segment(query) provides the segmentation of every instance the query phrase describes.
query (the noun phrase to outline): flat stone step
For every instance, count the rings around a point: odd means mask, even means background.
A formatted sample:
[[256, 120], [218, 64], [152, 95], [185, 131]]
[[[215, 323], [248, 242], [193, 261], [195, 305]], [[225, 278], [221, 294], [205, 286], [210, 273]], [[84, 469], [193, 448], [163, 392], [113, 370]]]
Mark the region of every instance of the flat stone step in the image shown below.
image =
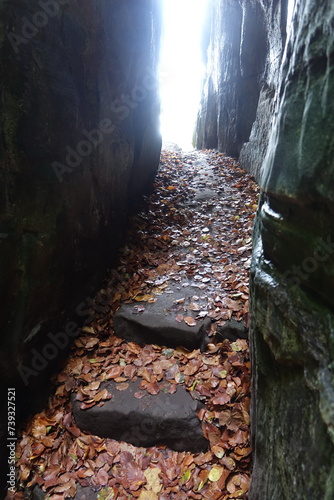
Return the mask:
[[[125, 340], [141, 344], [151, 344], [164, 345], [168, 347], [176, 347], [181, 346], [191, 350], [198, 349], [205, 350], [210, 340], [207, 334], [211, 324], [211, 319], [200, 319], [195, 320], [197, 313], [189, 309], [189, 305], [191, 301], [191, 296], [199, 293], [198, 289], [191, 287], [188, 289], [182, 289], [171, 286], [168, 293], [158, 296], [156, 302], [152, 303], [123, 304], [114, 317], [114, 327], [115, 335]], [[177, 322], [176, 317], [181, 315], [187, 318], [194, 319], [194, 326], [189, 326], [185, 321]], [[141, 307], [145, 309], [138, 313]]]
[[[99, 492], [94, 491], [89, 487], [83, 487], [78, 484], [77, 487], [77, 491], [74, 497], [70, 497], [74, 500], [96, 500], [100, 497]], [[40, 486], [36, 485], [33, 489], [31, 494], [32, 495], [28, 497], [32, 500], [44, 500], [46, 497], [46, 492], [44, 492]]]
[[[103, 438], [110, 438], [126, 442], [141, 447], [148, 447], [163, 444], [176, 451], [190, 451], [195, 453], [207, 450], [209, 444], [203, 433], [201, 423], [197, 415], [198, 411], [203, 407], [201, 403], [193, 399], [187, 390], [179, 385], [175, 393], [171, 394], [161, 391], [156, 395], [151, 395], [145, 390], [141, 391], [139, 387], [141, 380], [133, 382], [128, 382], [128, 387], [121, 391], [116, 388], [117, 383], [113, 381], [104, 382], [101, 387], [107, 389], [113, 398], [106, 401], [102, 407], [96, 406], [88, 409], [82, 410], [75, 394], [72, 395], [73, 414], [77, 427], [84, 431]], [[138, 393], [142, 396], [139, 400]]]

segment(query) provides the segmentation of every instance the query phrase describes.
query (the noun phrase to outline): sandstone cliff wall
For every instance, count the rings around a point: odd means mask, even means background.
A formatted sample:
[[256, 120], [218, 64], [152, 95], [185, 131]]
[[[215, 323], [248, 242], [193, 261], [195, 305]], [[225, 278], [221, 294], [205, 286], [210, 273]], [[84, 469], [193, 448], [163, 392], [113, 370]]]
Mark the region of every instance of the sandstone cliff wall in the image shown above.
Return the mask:
[[262, 192], [255, 228], [251, 291], [253, 386], [253, 402], [252, 425], [254, 453], [254, 467], [250, 500], [310, 499], [319, 500], [334, 498], [334, 375], [333, 371], [334, 351], [334, 232], [333, 227], [334, 205], [333, 177], [334, 173], [334, 75], [333, 71], [334, 51], [334, 12], [332, 3], [313, 0], [298, 0], [296, 6], [293, 27], [287, 48], [279, 83], [278, 99], [268, 143], [267, 155], [262, 168], [261, 182]]
[[240, 163], [257, 178], [265, 155], [268, 141], [268, 135], [271, 125], [280, 68], [286, 37], [287, 1], [251, 0], [211, 0], [208, 17], [210, 21], [210, 27], [203, 38], [203, 50], [207, 58], [207, 71], [203, 86], [201, 103], [196, 129], [195, 140], [197, 148], [215, 148], [231, 156], [240, 158]]
[[[159, 108], [156, 73], [160, 38], [160, 2], [153, 0], [100, 0], [96, 2], [81, 0], [18, 0], [14, 2], [1, 0], [0, 51], [0, 128], [0, 166], [1, 184], [0, 207], [0, 301], [0, 375], [3, 380], [22, 382], [17, 368], [22, 362], [31, 369], [31, 350], [36, 347], [40, 353], [49, 333], [56, 334], [76, 312], [81, 322], [89, 306], [87, 300], [110, 263], [124, 231], [129, 205], [149, 187], [158, 165], [161, 143], [158, 131]], [[35, 380], [31, 375], [28, 386]]]

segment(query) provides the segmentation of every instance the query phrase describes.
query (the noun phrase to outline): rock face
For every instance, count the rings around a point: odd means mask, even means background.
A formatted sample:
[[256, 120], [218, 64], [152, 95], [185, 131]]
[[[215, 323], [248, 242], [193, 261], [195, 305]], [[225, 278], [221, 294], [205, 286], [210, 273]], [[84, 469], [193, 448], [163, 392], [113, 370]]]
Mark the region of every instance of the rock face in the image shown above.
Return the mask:
[[247, 0], [236, 1], [222, 0], [211, 3], [211, 27], [206, 35], [207, 71], [197, 129], [197, 146], [218, 148], [230, 155], [239, 156], [240, 161], [261, 183], [262, 193], [255, 225], [251, 289], [251, 335], [253, 367], [253, 405], [252, 412], [254, 464], [249, 500], [334, 499], [334, 372], [334, 330], [333, 299], [334, 279], [333, 188], [334, 122], [333, 31], [334, 13], [332, 3], [296, 0], [292, 26], [286, 45], [287, 1]]
[[333, 226], [334, 204], [333, 176], [334, 136], [334, 103], [333, 32], [334, 14], [332, 2], [297, 1], [291, 37], [288, 43], [280, 81], [279, 100], [261, 180], [263, 190], [256, 222], [251, 290], [251, 329], [253, 368], [253, 408], [252, 412], [254, 463], [250, 500], [311, 499], [320, 500], [334, 498], [334, 299], [334, 239]]
[[234, 1], [228, 0], [211, 1], [209, 16], [211, 26], [204, 39], [204, 50], [207, 56], [207, 73], [203, 87], [201, 105], [198, 117], [196, 136], [196, 146], [200, 148], [216, 148], [231, 156], [240, 157], [241, 164], [257, 177], [266, 151], [274, 106], [278, 77], [286, 36], [287, 1], [247, 0]]
[[197, 412], [202, 406], [198, 401], [194, 400], [185, 388], [179, 386], [176, 393], [170, 394], [160, 391], [158, 395], [152, 395], [146, 392], [140, 399], [134, 397], [136, 393], [141, 392], [139, 388], [140, 380], [129, 382], [127, 390], [117, 390], [117, 385], [113, 380], [102, 385], [112, 396], [111, 400], [106, 401], [102, 407], [97, 406], [84, 410], [80, 410], [80, 402], [76, 400], [74, 394], [72, 399], [73, 413], [77, 427], [92, 434], [102, 437], [115, 439], [127, 442], [137, 446], [148, 447], [160, 444], [164, 444], [177, 451], [191, 451], [195, 453], [208, 450], [208, 442], [203, 434], [201, 423], [197, 416]]
[[[157, 168], [161, 144], [158, 129], [159, 108], [156, 75], [160, 30], [160, 3], [148, 0], [136, 3], [115, 0], [92, 3], [81, 0], [42, 0], [34, 4], [26, 0], [14, 2], [2, 0], [0, 58], [2, 69], [0, 79], [2, 133], [0, 142], [1, 174], [1, 199], [0, 240], [1, 250], [0, 289], [1, 305], [1, 375], [15, 376], [18, 361], [38, 343], [39, 352], [48, 330], [55, 333], [66, 324], [67, 313], [77, 310], [79, 317], [87, 316], [89, 305], [85, 298], [92, 292], [120, 242], [130, 201], [147, 189]], [[27, 359], [24, 364], [31, 368]]]
[[[102, 0], [96, 3], [83, 0], [41, 0], [37, 2], [0, 0], [0, 130], [1, 193], [0, 198], [0, 304], [0, 389], [22, 385], [28, 401], [39, 375], [46, 379], [46, 371], [62, 347], [52, 347], [42, 362], [40, 357], [45, 343], [50, 343], [48, 332], [55, 334], [67, 326], [72, 327], [68, 320], [76, 310], [78, 324], [88, 317], [89, 297], [93, 293], [120, 242], [131, 201], [149, 187], [158, 165], [161, 143], [158, 131], [159, 108], [156, 73], [160, 34], [160, 3], [153, 0], [134, 2], [130, 0]], [[26, 378], [23, 382], [17, 369], [24, 365]], [[33, 348], [38, 352], [39, 361], [34, 361]], [[6, 402], [7, 396], [1, 392], [1, 401]]]

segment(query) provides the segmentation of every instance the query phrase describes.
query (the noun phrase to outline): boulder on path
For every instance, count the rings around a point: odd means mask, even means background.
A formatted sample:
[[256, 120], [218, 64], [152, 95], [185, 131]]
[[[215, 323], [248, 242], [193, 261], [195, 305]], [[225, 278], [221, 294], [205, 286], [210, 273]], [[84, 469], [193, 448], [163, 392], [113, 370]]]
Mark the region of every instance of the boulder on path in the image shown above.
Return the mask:
[[[70, 497], [74, 500], [97, 500], [98, 496], [98, 492], [94, 491], [89, 487], [83, 487], [78, 484], [77, 487], [77, 491], [74, 497]], [[27, 490], [25, 497], [26, 499], [37, 500], [44, 500], [46, 497], [46, 493], [40, 486], [36, 485], [33, 489], [31, 493]]]
[[217, 328], [217, 336], [223, 339], [227, 339], [231, 341], [235, 341], [238, 339], [248, 339], [248, 328], [246, 328], [243, 321], [238, 321], [231, 319], [221, 326]]
[[80, 409], [80, 401], [76, 400], [76, 394], [72, 395], [73, 414], [77, 427], [86, 432], [105, 438], [110, 438], [127, 442], [136, 446], [147, 447], [163, 444], [176, 451], [184, 451], [199, 452], [208, 450], [208, 442], [204, 436], [200, 420], [198, 418], [197, 413], [204, 405], [193, 399], [184, 387], [178, 386], [177, 391], [173, 394], [160, 391], [158, 395], [152, 395], [145, 391], [141, 391], [139, 400], [135, 395], [139, 390], [140, 378], [136, 382], [128, 382], [128, 389], [120, 391], [116, 389], [117, 384], [113, 381], [109, 381], [102, 384], [112, 396], [111, 400], [106, 401], [102, 407], [96, 406], [84, 410]]
[[[146, 304], [144, 311], [137, 313], [138, 304], [123, 304], [114, 317], [114, 327], [115, 335], [125, 340], [141, 344], [153, 344], [162, 345], [175, 348], [179, 346], [192, 350], [200, 348], [203, 352], [210, 341], [207, 332], [210, 329], [211, 319], [197, 320], [195, 326], [190, 326], [184, 322], [177, 322], [175, 319], [179, 311], [174, 307], [175, 300], [182, 296], [182, 292], [180, 293], [165, 294], [158, 297], [156, 302]], [[185, 317], [193, 317], [192, 311], [182, 312]]]

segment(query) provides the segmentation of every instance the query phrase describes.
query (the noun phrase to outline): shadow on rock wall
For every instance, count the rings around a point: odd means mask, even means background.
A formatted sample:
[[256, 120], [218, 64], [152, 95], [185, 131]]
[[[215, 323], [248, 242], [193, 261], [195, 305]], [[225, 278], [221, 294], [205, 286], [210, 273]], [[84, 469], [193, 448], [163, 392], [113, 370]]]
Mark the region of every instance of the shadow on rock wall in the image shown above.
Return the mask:
[[145, 0], [135, 3], [129, 0], [102, 0], [97, 3], [80, 0], [42, 0], [38, 2], [2, 0], [0, 32], [0, 87], [1, 99], [0, 136], [1, 188], [0, 249], [1, 254], [0, 285], [1, 312], [0, 363], [2, 401], [6, 401], [7, 386], [22, 387], [25, 400], [17, 393], [17, 405], [25, 410], [32, 394], [39, 398], [37, 378], [47, 380], [49, 371], [65, 343], [75, 334], [76, 326], [87, 317], [90, 297], [120, 244], [130, 206], [150, 186], [158, 165], [161, 143], [158, 131], [159, 108], [156, 73], [158, 58], [161, 19], [160, 2]]

